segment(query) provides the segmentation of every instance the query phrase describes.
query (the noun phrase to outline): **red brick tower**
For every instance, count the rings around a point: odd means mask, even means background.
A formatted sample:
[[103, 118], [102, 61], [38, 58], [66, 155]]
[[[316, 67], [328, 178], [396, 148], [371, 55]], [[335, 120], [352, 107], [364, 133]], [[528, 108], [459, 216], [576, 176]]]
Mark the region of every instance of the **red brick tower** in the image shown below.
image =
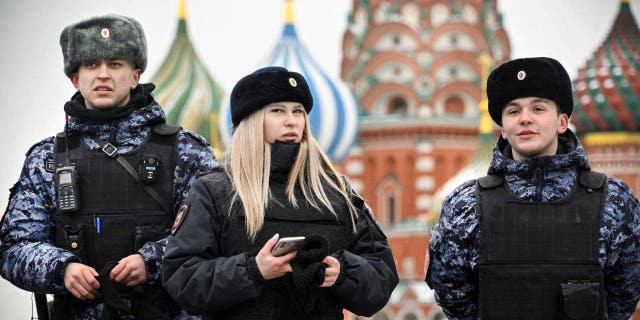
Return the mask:
[[349, 26], [343, 37], [343, 56], [341, 76], [351, 87], [360, 105], [360, 134], [356, 145], [344, 164], [344, 170], [349, 176], [354, 186], [366, 199], [389, 237], [401, 280], [387, 307], [373, 318], [378, 319], [434, 319], [442, 316], [433, 301], [433, 295], [424, 282], [423, 264], [427, 242], [427, 230], [437, 217], [432, 210], [435, 192], [448, 180], [468, 163], [478, 144], [480, 111], [478, 107], [482, 98], [482, 76], [479, 56], [486, 51], [497, 65], [510, 57], [510, 45], [494, 0], [412, 0], [353, 0], [353, 9], [349, 17]]

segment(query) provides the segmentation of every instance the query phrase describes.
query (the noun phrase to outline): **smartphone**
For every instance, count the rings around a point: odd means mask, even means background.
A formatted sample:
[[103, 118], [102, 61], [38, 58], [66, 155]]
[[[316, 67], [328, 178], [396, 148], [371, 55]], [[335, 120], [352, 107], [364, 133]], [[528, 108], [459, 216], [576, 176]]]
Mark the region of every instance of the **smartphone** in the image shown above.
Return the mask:
[[277, 243], [273, 248], [271, 252], [272, 256], [281, 256], [286, 254], [297, 250], [302, 247], [305, 238], [303, 235], [298, 237], [288, 237], [280, 238]]

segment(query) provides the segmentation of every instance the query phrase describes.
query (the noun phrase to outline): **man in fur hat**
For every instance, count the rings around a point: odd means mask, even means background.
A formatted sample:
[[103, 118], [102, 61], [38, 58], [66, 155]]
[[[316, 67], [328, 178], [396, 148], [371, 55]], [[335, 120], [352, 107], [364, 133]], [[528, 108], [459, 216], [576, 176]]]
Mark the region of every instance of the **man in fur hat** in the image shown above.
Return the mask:
[[199, 135], [165, 123], [165, 113], [151, 95], [155, 85], [138, 83], [147, 65], [147, 47], [143, 29], [135, 19], [117, 15], [108, 15], [92, 18], [70, 25], [61, 32], [60, 43], [64, 59], [64, 71], [77, 91], [64, 106], [68, 119], [63, 132], [38, 142], [28, 151], [21, 176], [12, 189], [0, 231], [0, 272], [4, 278], [20, 288], [40, 294], [55, 294], [51, 315], [55, 319], [186, 319], [191, 317], [179, 309], [168, 297], [161, 286], [160, 262], [174, 217], [180, 208], [195, 178], [209, 171], [216, 166], [215, 158], [207, 142]]
[[586, 155], [576, 136], [568, 127], [573, 104], [570, 78], [560, 63], [551, 57], [517, 59], [504, 63], [490, 73], [487, 84], [489, 111], [493, 121], [501, 127], [501, 134], [495, 146], [488, 176], [466, 182], [446, 197], [438, 225], [431, 229], [426, 281], [435, 292], [436, 301], [450, 319], [612, 319], [629, 319], [640, 297], [640, 205], [628, 186], [620, 180], [591, 171]]

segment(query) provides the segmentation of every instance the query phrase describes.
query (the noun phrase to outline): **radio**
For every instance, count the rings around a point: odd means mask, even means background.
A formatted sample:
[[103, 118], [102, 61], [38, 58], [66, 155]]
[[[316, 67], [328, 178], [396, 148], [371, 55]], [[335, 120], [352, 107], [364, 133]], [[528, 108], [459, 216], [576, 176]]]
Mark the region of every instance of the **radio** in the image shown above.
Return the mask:
[[64, 166], [56, 170], [56, 186], [58, 209], [64, 212], [69, 212], [78, 210], [78, 193], [77, 174], [75, 166]]

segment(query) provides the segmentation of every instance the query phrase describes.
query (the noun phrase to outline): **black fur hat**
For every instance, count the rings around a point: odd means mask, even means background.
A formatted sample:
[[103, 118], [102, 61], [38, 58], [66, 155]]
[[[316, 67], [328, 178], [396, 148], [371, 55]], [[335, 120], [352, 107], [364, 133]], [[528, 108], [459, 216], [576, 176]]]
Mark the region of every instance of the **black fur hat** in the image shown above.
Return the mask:
[[301, 103], [308, 114], [311, 110], [313, 105], [313, 98], [308, 85], [304, 77], [299, 73], [290, 71], [282, 67], [266, 67], [257, 70], [238, 81], [232, 90], [230, 98], [230, 105], [232, 120], [234, 127], [238, 125], [242, 119], [256, 111], [273, 102], [288, 101]]
[[571, 116], [573, 108], [573, 98], [571, 80], [563, 66], [554, 59], [546, 57], [516, 59], [505, 63], [492, 70], [488, 78], [487, 85], [488, 106], [490, 115], [496, 124], [502, 125], [501, 117], [503, 108], [512, 100], [525, 97], [537, 97], [549, 99], [555, 102], [561, 112]]
[[144, 73], [147, 63], [147, 47], [145, 35], [141, 26], [135, 19], [123, 16], [111, 14], [92, 18], [67, 26], [61, 33], [60, 42], [64, 60], [64, 72], [69, 77], [72, 73], [76, 72], [81, 64], [94, 60], [104, 58], [116, 58], [125, 59], [131, 62]]

